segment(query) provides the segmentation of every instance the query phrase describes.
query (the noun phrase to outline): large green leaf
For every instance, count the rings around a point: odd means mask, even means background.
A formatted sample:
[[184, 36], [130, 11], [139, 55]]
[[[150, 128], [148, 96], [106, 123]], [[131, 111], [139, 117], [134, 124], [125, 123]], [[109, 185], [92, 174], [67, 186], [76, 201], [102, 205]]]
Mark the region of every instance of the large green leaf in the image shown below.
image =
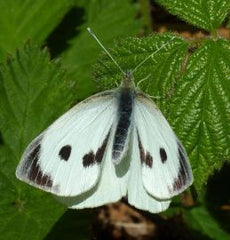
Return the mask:
[[188, 22], [199, 27], [208, 31], [212, 31], [216, 29], [223, 21], [226, 17], [230, 10], [230, 0], [173, 0], [175, 1], [167, 0], [157, 0], [160, 4], [164, 6], [167, 10], [173, 14], [177, 15]]
[[[190, 158], [192, 164], [196, 187], [199, 191], [204, 183], [205, 184], [209, 176], [213, 174], [215, 169], [219, 169], [225, 160], [230, 160], [230, 138], [229, 134], [230, 128], [230, 87], [229, 83], [230, 67], [230, 60], [229, 42], [222, 40], [214, 41], [210, 40], [205, 42], [189, 59], [186, 69], [182, 77], [178, 79], [180, 75], [180, 69], [184, 70], [185, 67], [183, 63], [188, 44], [176, 37], [174, 40], [168, 43], [167, 47], [163, 48], [133, 74], [137, 82], [150, 74], [149, 79], [140, 85], [144, 91], [153, 96], [160, 96], [157, 102], [163, 112], [167, 116], [175, 131], [185, 146]], [[125, 40], [118, 44], [111, 53], [124, 70], [130, 69], [134, 69], [137, 64], [158, 48], [168, 41], [173, 36], [167, 35], [160, 35], [143, 39], [131, 39]], [[96, 79], [100, 79], [101, 83], [112, 83], [121, 81], [122, 75], [114, 64], [109, 60], [107, 56], [101, 56], [95, 70]]]
[[95, 62], [101, 49], [97, 43], [87, 31], [86, 28], [90, 27], [95, 31], [99, 38], [106, 47], [111, 46], [114, 40], [119, 37], [133, 35], [138, 32], [140, 25], [139, 21], [134, 17], [137, 15], [138, 5], [130, 1], [116, 0], [117, 1], [96, 0], [94, 1], [85, 1], [84, 4], [81, 4], [86, 12], [85, 20], [85, 24], [81, 26], [80, 30], [81, 30], [80, 34], [75, 38], [71, 40], [69, 49], [63, 53], [63, 63], [68, 69], [70, 73], [70, 78], [74, 79], [78, 82], [77, 89], [77, 95], [80, 99], [84, 98], [95, 91], [96, 84], [91, 79], [91, 72], [92, 66]]
[[69, 103], [70, 103], [71, 91], [69, 92], [70, 86], [65, 83], [64, 73], [60, 68], [60, 64], [50, 63], [47, 51], [40, 52], [38, 47], [33, 47], [28, 43], [23, 50], [18, 51], [14, 58], [9, 58], [6, 65], [1, 67], [0, 84], [0, 109], [1, 113], [0, 120], [0, 126], [4, 142], [12, 149], [14, 155], [18, 157], [27, 143], [49, 123], [55, 118], [53, 117], [60, 115]]
[[47, 51], [40, 51], [38, 47], [27, 44], [24, 49], [18, 51], [14, 57], [10, 57], [5, 65], [0, 68], [0, 129], [4, 145], [0, 148], [0, 190], [1, 194], [0, 205], [0, 234], [2, 239], [32, 239], [42, 239], [56, 221], [63, 213], [65, 209], [62, 205], [58, 204], [49, 194], [42, 192], [18, 181], [15, 176], [15, 170], [24, 149], [29, 142], [43, 129], [66, 109], [70, 102], [71, 93], [70, 84], [66, 82], [64, 73], [60, 68], [60, 64], [50, 62]]
[[42, 43], [47, 36], [53, 29], [61, 20], [64, 15], [70, 8], [73, 3], [72, 0], [65, 1], [59, 0], [50, 1], [42, 0], [37, 1], [29, 0], [25, 1], [21, 0], [4, 0], [0, 2], [0, 61], [2, 61], [7, 52], [13, 53], [17, 47], [23, 46], [26, 40], [32, 39], [38, 43]]
[[195, 185], [198, 191], [215, 169], [220, 168], [225, 160], [230, 160], [230, 86], [229, 82], [230, 70], [230, 45], [228, 41], [222, 40], [214, 41], [208, 40], [191, 55], [186, 69], [183, 76], [178, 82], [170, 109], [170, 118], [173, 125], [185, 146], [191, 160], [195, 179]]
[[48, 194], [37, 190], [25, 185], [17, 180], [14, 173], [18, 159], [13, 154], [9, 148], [5, 147], [0, 149], [0, 190], [1, 194], [0, 207], [0, 239], [14, 240], [16, 239], [31, 240], [29, 239], [39, 240], [43, 238], [54, 224], [56, 222], [57, 218], [61, 216], [65, 210], [63, 206], [59, 204]]

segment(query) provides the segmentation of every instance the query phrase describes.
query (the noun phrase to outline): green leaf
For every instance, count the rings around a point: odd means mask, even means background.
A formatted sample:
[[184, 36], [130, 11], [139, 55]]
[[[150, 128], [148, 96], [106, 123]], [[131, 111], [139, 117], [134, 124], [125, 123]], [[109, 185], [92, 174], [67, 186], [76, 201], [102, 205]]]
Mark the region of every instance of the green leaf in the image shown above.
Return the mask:
[[152, 33], [152, 22], [151, 9], [151, 5], [150, 1], [142, 0], [140, 0], [140, 10], [142, 18], [141, 20], [142, 20], [143, 29], [144, 35], [146, 35]]
[[[117, 42], [114, 48], [109, 51], [124, 71], [133, 70], [144, 60], [152, 54], [155, 54], [143, 64], [133, 73], [136, 84], [143, 79], [147, 79], [140, 83], [140, 88], [145, 92], [151, 96], [156, 97], [156, 101], [165, 114], [168, 112], [169, 101], [170, 101], [174, 84], [177, 77], [180, 72], [182, 62], [184, 59], [189, 45], [181, 38], [170, 34], [159, 34], [140, 39], [136, 38], [128, 38]], [[111, 88], [116, 87], [115, 83], [119, 84], [123, 78], [122, 74], [117, 67], [105, 53], [99, 59], [97, 64], [95, 64], [95, 79], [101, 86], [101, 88]]]
[[[195, 187], [199, 191], [210, 175], [214, 173], [215, 169], [219, 169], [223, 164], [223, 160], [230, 160], [230, 137], [228, 133], [230, 130], [230, 85], [228, 84], [230, 72], [230, 58], [229, 43], [223, 40], [219, 40], [215, 42], [210, 40], [205, 42], [189, 59], [186, 70], [182, 78], [177, 79], [181, 69], [188, 45], [181, 38], [176, 38], [170, 42], [172, 35], [166, 34], [140, 39], [129, 39], [118, 42], [111, 53], [125, 71], [129, 69], [133, 69], [144, 59], [150, 54], [156, 51], [161, 46], [168, 42], [167, 47], [163, 48], [141, 66], [134, 74], [136, 83], [151, 74], [146, 81], [142, 82], [140, 86], [142, 90], [150, 95], [162, 97], [157, 102], [162, 111], [170, 121], [175, 131], [185, 146], [190, 158], [193, 169], [195, 181]], [[100, 83], [113, 88], [115, 82], [120, 83], [122, 75], [112, 61], [104, 54], [95, 67], [95, 79], [100, 79]], [[179, 82], [175, 86], [175, 81]]]
[[70, 102], [71, 94], [71, 84], [65, 81], [65, 76], [58, 63], [50, 62], [49, 57], [46, 50], [40, 51], [38, 47], [27, 43], [24, 49], [18, 51], [14, 57], [10, 57], [5, 65], [0, 68], [0, 129], [2, 136], [4, 145], [0, 148], [0, 190], [1, 194], [0, 205], [0, 235], [5, 239], [32, 239], [42, 239], [56, 221], [63, 213], [65, 208], [54, 200], [52, 196], [30, 186], [20, 182], [16, 179], [15, 174], [16, 167], [23, 151], [28, 143], [55, 118], [65, 111]]
[[188, 22], [199, 27], [208, 31], [212, 31], [219, 27], [219, 25], [223, 22], [230, 10], [230, 0], [176, 0], [172, 1], [168, 0], [156, 0], [163, 6], [171, 13], [178, 16]]
[[137, 33], [140, 26], [139, 21], [134, 17], [137, 15], [138, 7], [136, 4], [130, 1], [117, 0], [117, 1], [96, 0], [94, 1], [85, 1], [83, 6], [86, 12], [85, 24], [80, 27], [81, 32], [78, 36], [70, 41], [70, 48], [62, 55], [63, 59], [63, 63], [68, 69], [70, 73], [69, 77], [76, 80], [78, 82], [77, 87], [78, 98], [81, 99], [95, 92], [96, 84], [91, 79], [91, 69], [96, 60], [101, 49], [97, 42], [90, 35], [86, 29], [87, 27], [91, 27], [94, 32], [98, 35], [98, 37], [106, 47], [111, 46], [115, 38], [132, 35]]
[[86, 240], [91, 239], [90, 236], [91, 234], [89, 230], [89, 222], [93, 223], [92, 222], [94, 215], [93, 216], [94, 211], [91, 209], [81, 209], [83, 210], [68, 209], [62, 217], [58, 220], [44, 240], [61, 240], [65, 239], [72, 240]]
[[230, 238], [230, 234], [229, 234], [222, 229], [221, 228], [214, 218], [213, 218], [205, 207], [198, 207], [188, 210], [185, 211], [184, 217], [186, 221], [190, 228], [201, 233], [202, 233], [207, 236], [211, 239], [218, 240], [227, 240]]
[[216, 41], [208, 40], [192, 54], [188, 62], [187, 67], [182, 77], [178, 82], [170, 109], [170, 118], [172, 123], [182, 142], [184, 143], [192, 164], [195, 182], [195, 187], [199, 191], [210, 175], [213, 174], [215, 169], [219, 169], [223, 164], [224, 160], [230, 160], [230, 97], [230, 86], [229, 82], [230, 70], [230, 45], [228, 41], [220, 40]]
[[0, 190], [1, 194], [0, 207], [0, 234], [2, 239], [7, 239], [12, 240], [17, 239], [30, 240], [32, 235], [34, 240], [38, 240], [42, 239], [53, 225], [58, 217], [59, 217], [65, 212], [65, 207], [56, 202], [51, 195], [38, 190], [19, 182], [16, 178], [14, 173], [18, 159], [13, 154], [9, 148], [5, 147], [0, 149]]
[[51, 64], [46, 50], [40, 52], [38, 47], [27, 44], [23, 50], [18, 51], [14, 58], [9, 58], [6, 65], [1, 68], [0, 83], [0, 100], [1, 104], [0, 109], [1, 113], [0, 120], [0, 129], [1, 129], [4, 142], [8, 145], [13, 152], [15, 156], [19, 157], [26, 144], [50, 123], [54, 118], [58, 116], [66, 110], [71, 98], [70, 83], [66, 84], [64, 73], [60, 68], [60, 64], [54, 62]]
[[26, 1], [10, 0], [5, 1], [0, 1], [0, 32], [1, 30], [0, 39], [0, 61], [2, 61], [7, 52], [13, 53], [17, 47], [23, 46], [26, 40], [32, 39], [38, 43], [42, 43], [48, 35], [61, 20], [64, 15], [70, 8], [73, 4], [72, 0], [67, 1], [57, 0], [51, 1], [42, 0], [36, 1], [30, 0]]

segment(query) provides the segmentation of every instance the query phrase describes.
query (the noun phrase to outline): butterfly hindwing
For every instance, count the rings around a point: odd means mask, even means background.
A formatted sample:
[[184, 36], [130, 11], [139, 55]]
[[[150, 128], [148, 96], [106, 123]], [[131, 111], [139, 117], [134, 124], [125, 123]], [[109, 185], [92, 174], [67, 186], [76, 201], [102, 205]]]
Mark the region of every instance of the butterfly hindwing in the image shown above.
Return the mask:
[[[30, 184], [59, 196], [75, 196], [83, 193], [89, 190], [95, 186], [99, 178], [104, 155], [109, 141], [112, 137], [112, 131], [117, 112], [115, 100], [113, 96], [113, 91], [108, 91], [92, 96], [71, 109], [57, 120], [47, 129], [36, 138], [27, 148], [17, 169], [16, 174], [18, 178]], [[111, 161], [111, 159], [106, 160]]]
[[141, 93], [139, 93], [135, 101], [134, 118], [134, 131], [136, 131], [138, 143], [139, 155], [141, 163], [143, 184], [148, 193], [159, 199], [168, 199], [180, 193], [192, 184], [193, 178], [192, 173], [185, 150], [162, 114], [156, 106], [148, 97]]
[[161, 201], [156, 199], [148, 193], [144, 187], [142, 179], [142, 172], [139, 151], [137, 134], [136, 130], [132, 132], [132, 136], [131, 163], [129, 176], [128, 189], [128, 199], [129, 203], [139, 209], [140, 209], [154, 213], [157, 213], [165, 210], [169, 207], [170, 201], [171, 200]]

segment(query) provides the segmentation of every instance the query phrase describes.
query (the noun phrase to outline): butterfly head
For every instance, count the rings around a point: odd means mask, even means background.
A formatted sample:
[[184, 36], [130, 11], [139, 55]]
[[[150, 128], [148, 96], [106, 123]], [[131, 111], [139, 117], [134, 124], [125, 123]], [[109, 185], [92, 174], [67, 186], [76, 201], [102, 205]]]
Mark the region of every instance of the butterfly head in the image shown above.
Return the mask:
[[136, 88], [133, 75], [131, 70], [129, 70], [126, 72], [125, 73], [123, 77], [123, 79], [120, 85], [121, 88], [129, 88], [133, 89]]

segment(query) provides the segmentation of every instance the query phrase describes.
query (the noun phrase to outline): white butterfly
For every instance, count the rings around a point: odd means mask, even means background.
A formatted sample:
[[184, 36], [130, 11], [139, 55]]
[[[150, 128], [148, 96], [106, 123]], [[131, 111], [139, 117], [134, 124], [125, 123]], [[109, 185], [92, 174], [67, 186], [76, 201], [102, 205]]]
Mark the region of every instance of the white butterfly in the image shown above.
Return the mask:
[[172, 197], [179, 194], [192, 184], [193, 178], [191, 168], [185, 150], [160, 111], [151, 99], [137, 88], [134, 83], [132, 74], [129, 70], [124, 76], [122, 83], [117, 89], [102, 92], [92, 96], [78, 104], [58, 119], [35, 139], [30, 144], [23, 155], [16, 172], [18, 178], [34, 186], [57, 195], [60, 200], [72, 208], [79, 208], [96, 207], [108, 203], [115, 202], [123, 197], [127, 197], [129, 203], [137, 208], [155, 213], [160, 212], [168, 208]]

